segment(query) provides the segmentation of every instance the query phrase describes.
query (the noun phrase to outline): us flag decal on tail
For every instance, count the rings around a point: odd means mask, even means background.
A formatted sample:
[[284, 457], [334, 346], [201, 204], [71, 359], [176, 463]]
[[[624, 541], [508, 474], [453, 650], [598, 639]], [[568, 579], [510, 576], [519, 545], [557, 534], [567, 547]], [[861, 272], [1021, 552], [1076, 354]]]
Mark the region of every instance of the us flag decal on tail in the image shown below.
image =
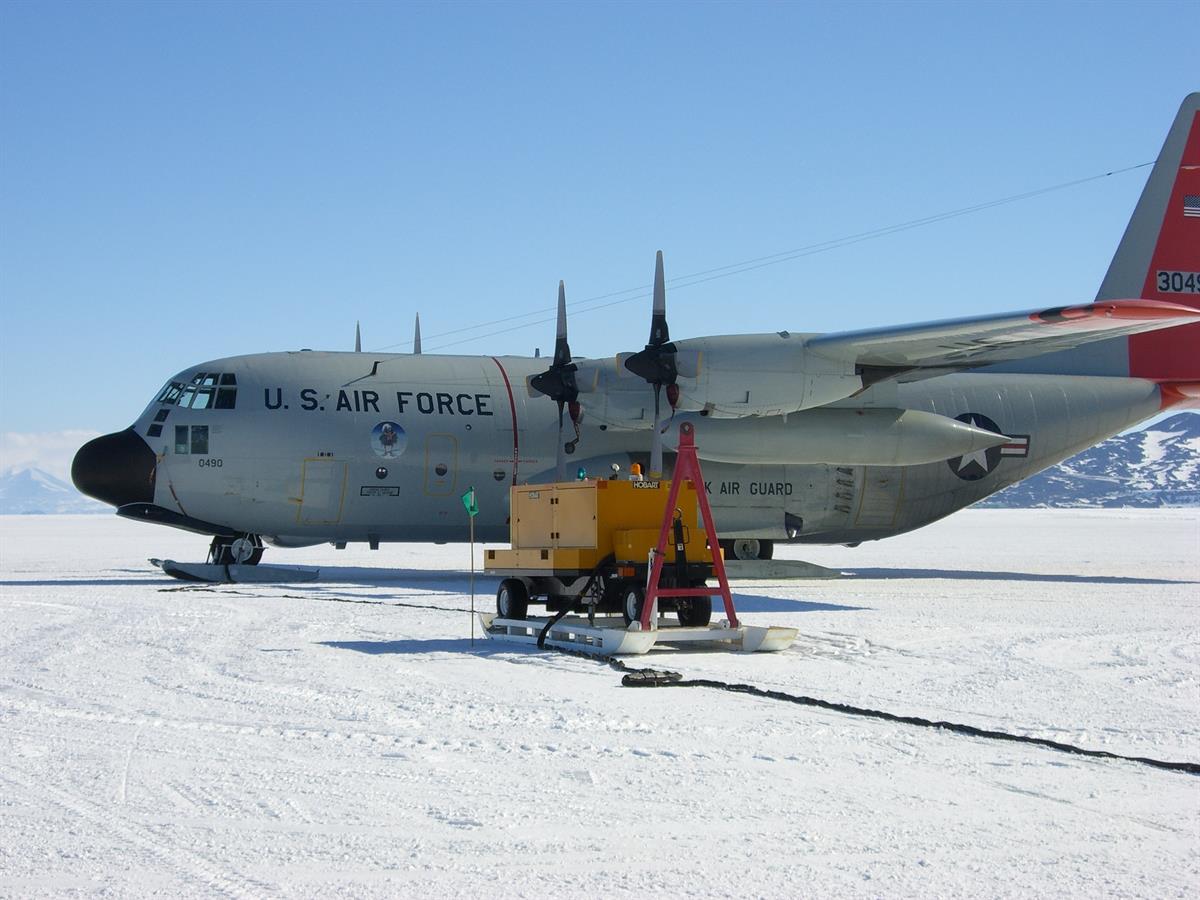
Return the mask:
[[1184, 216], [1189, 217], [1200, 217], [1200, 195], [1189, 194], [1184, 196]]
[[1009, 435], [1010, 440], [1006, 443], [1000, 446], [1000, 455], [1008, 457], [1027, 457], [1029, 450], [1029, 435]]

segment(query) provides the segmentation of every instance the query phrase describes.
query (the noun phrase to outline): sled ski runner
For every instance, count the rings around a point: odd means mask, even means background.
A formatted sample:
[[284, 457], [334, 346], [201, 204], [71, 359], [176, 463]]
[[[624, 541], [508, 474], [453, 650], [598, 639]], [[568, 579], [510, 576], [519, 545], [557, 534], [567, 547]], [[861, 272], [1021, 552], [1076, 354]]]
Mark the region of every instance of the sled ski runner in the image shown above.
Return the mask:
[[[715, 625], [696, 627], [665, 625], [642, 631], [638, 622], [626, 627], [620, 617], [596, 619], [591, 623], [578, 616], [564, 617], [557, 622], [548, 618], [502, 619], [492, 614], [480, 614], [479, 620], [488, 639], [585, 652], [601, 656], [642, 655], [660, 646], [747, 652], [774, 652], [786, 649], [795, 639], [798, 629], [775, 626], [732, 626], [725, 622]], [[538, 643], [544, 629], [547, 637]]]

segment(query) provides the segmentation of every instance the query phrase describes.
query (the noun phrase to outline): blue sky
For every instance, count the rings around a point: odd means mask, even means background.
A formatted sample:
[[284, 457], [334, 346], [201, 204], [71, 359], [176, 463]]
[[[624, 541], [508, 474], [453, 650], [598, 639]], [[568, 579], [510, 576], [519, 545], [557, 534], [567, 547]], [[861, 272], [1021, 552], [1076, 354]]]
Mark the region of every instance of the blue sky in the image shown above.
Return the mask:
[[[1151, 161], [1184, 94], [1200, 87], [1190, 36], [1200, 22], [1196, 4], [240, 4], [7, 2], [0, 11], [0, 430], [19, 433], [124, 428], [171, 374], [196, 362], [232, 354], [300, 348], [351, 349], [355, 319], [362, 319], [365, 347], [407, 349], [414, 313], [421, 312], [426, 351], [525, 354], [552, 346], [552, 322], [443, 333], [524, 313], [552, 313], [558, 278], [572, 303], [650, 284], [655, 249], [663, 248], [670, 279]], [[1141, 169], [934, 225], [668, 291], [672, 336], [769, 330], [826, 331], [1088, 300], [1094, 293], [1149, 170]], [[633, 289], [628, 302], [571, 317], [575, 353], [596, 356], [640, 348], [648, 330], [648, 294]]]

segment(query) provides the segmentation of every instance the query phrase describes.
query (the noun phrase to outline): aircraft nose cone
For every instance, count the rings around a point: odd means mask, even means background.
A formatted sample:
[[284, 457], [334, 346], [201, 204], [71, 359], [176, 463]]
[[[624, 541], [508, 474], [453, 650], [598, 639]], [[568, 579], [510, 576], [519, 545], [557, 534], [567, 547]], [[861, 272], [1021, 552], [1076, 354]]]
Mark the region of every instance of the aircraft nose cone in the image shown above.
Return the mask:
[[74, 485], [84, 494], [117, 507], [133, 503], [153, 503], [156, 468], [156, 458], [154, 452], [132, 427], [121, 432], [105, 435], [91, 440], [78, 450], [73, 460], [71, 474]]

